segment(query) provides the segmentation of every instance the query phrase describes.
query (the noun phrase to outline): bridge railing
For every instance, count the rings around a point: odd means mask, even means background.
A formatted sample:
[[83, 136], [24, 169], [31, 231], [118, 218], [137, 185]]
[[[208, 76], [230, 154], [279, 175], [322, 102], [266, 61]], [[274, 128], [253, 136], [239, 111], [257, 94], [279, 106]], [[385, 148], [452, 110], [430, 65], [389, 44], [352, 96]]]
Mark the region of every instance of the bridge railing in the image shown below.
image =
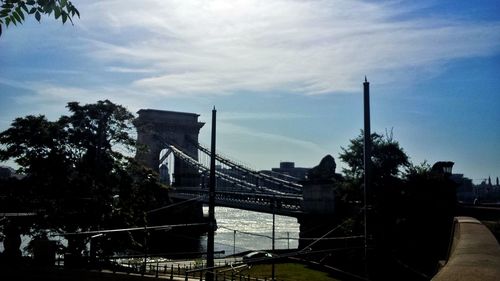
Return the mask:
[[458, 281], [483, 280], [488, 281], [499, 280], [500, 276], [500, 247], [496, 239], [486, 226], [476, 219], [471, 217], [456, 217], [454, 223], [454, 231], [448, 259], [441, 269], [432, 279], [432, 281], [449, 281], [454, 280]]
[[[252, 210], [269, 212], [273, 211], [273, 206], [275, 212], [279, 214], [300, 214], [302, 211], [303, 199], [301, 196], [285, 195], [281, 195], [277, 196], [269, 194], [236, 192], [226, 192], [217, 192], [215, 195], [215, 200], [217, 205], [229, 207], [234, 207]], [[201, 202], [207, 202], [208, 198], [206, 190], [194, 188], [179, 188], [171, 191], [170, 196], [181, 199], [189, 199], [199, 197]]]

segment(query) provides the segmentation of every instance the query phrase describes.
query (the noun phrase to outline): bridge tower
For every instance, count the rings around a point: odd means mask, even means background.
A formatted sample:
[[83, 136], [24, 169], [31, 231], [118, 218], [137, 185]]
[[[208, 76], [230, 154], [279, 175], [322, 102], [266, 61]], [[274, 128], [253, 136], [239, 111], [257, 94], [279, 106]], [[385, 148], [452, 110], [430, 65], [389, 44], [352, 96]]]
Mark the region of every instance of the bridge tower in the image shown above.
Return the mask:
[[[138, 160], [159, 173], [159, 156], [162, 149], [166, 148], [167, 145], [173, 145], [187, 154], [194, 159], [198, 159], [198, 149], [191, 141], [198, 142], [199, 130], [203, 127], [204, 123], [198, 121], [199, 114], [149, 109], [142, 109], [137, 112], [140, 115], [135, 119], [134, 124], [137, 130], [137, 140], [138, 144], [146, 148], [142, 150], [138, 150], [135, 157]], [[174, 160], [174, 180], [176, 186], [186, 186], [193, 187], [200, 185], [200, 176], [197, 170], [180, 161]]]

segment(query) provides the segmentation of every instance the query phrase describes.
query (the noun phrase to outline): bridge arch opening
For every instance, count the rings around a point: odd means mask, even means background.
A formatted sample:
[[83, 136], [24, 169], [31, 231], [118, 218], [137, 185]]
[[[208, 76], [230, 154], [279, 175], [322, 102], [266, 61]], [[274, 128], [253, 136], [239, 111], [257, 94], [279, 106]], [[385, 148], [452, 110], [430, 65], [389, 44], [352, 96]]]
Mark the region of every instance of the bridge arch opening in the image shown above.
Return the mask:
[[174, 185], [175, 179], [174, 180], [175, 171], [175, 167], [174, 163], [175, 161], [175, 157], [171, 150], [169, 148], [165, 148], [160, 151], [159, 158], [159, 162], [160, 162], [159, 166], [160, 182], [167, 185]]
[[204, 123], [198, 121], [199, 114], [190, 113], [149, 109], [142, 109], [137, 112], [139, 116], [135, 119], [134, 124], [137, 130], [137, 137], [138, 149], [135, 157], [140, 162], [144, 164], [148, 167], [160, 173], [160, 166], [163, 169], [168, 168], [171, 180], [174, 179], [176, 186], [199, 186], [200, 182], [200, 178], [198, 170], [188, 165], [182, 161], [178, 161], [174, 158], [173, 163], [168, 167], [163, 166], [159, 157], [163, 149], [171, 145], [175, 146], [194, 159], [198, 160], [198, 148], [192, 142], [198, 142], [199, 131], [203, 127]]

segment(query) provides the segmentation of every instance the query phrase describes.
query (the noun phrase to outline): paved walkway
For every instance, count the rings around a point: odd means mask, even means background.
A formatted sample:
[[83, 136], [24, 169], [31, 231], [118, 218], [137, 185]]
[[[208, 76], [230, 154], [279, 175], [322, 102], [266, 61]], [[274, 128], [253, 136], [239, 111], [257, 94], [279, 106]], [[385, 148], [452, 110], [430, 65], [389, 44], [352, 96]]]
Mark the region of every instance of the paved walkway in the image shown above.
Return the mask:
[[500, 246], [489, 229], [476, 219], [469, 217], [455, 217], [455, 224], [453, 242], [448, 261], [444, 266], [432, 280], [433, 281], [496, 281], [500, 280]]

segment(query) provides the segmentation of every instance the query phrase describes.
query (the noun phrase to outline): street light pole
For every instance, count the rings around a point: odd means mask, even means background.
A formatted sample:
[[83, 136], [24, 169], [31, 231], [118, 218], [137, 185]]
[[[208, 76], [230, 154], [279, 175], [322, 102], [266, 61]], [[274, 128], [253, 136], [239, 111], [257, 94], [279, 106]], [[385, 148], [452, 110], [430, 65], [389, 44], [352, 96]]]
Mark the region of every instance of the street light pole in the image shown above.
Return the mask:
[[364, 186], [363, 190], [364, 204], [364, 244], [365, 266], [365, 272], [368, 276], [368, 272], [369, 240], [369, 235], [368, 218], [371, 206], [370, 198], [371, 190], [371, 139], [370, 116], [370, 104], [369, 83], [365, 75], [365, 82], [363, 83], [364, 89]]
[[[273, 194], [272, 203], [272, 253], [274, 256], [275, 246], [275, 217], [276, 199], [274, 195]], [[275, 279], [275, 264], [273, 259], [272, 264], [272, 273], [271, 271], [272, 279], [270, 280], [274, 281]]]
[[142, 274], [144, 275], [146, 272], [147, 264], [147, 260], [148, 252], [147, 254], [148, 249], [147, 242], [147, 237], [148, 233], [147, 230], [147, 226], [145, 223], [144, 230], [144, 256], [143, 267]]
[[236, 246], [235, 248], [236, 242], [236, 230], [233, 230], [233, 255], [235, 255], [235, 250]]
[[216, 155], [215, 151], [216, 147], [216, 111], [215, 106], [212, 111], [212, 119], [211, 142], [210, 168], [209, 187], [209, 228], [207, 236], [207, 268], [211, 268], [206, 273], [206, 281], [214, 281], [214, 276], [212, 271], [214, 266], [214, 243], [215, 221], [215, 186], [216, 182], [215, 175], [215, 161]]

